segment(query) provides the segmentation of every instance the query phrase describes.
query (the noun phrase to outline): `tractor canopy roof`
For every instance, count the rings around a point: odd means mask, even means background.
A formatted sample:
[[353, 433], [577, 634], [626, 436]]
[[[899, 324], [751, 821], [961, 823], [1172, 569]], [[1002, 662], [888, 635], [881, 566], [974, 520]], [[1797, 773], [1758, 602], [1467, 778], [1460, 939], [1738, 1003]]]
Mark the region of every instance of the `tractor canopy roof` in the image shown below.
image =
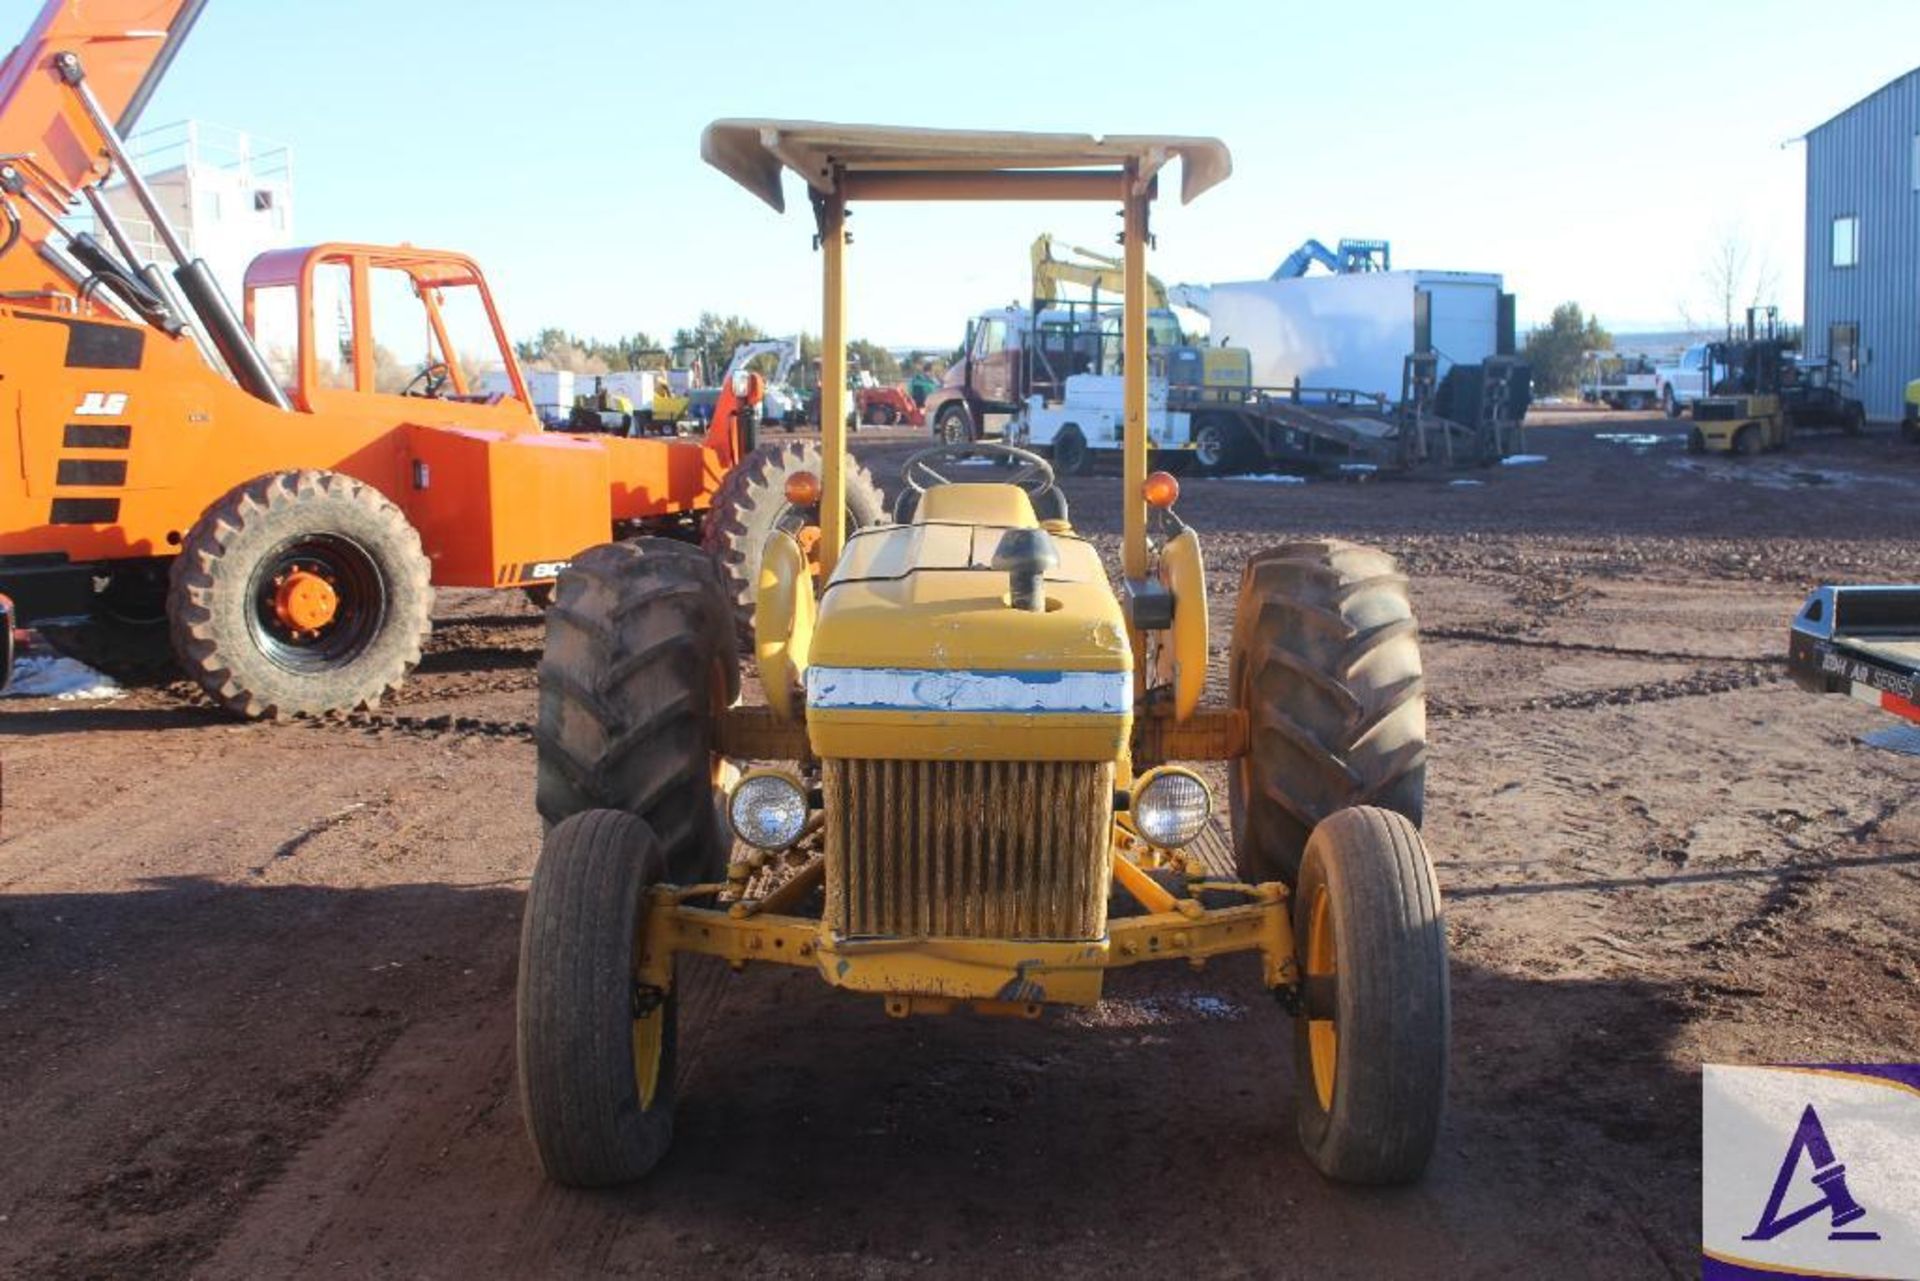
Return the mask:
[[932, 129], [765, 119], [725, 119], [712, 122], [702, 134], [702, 158], [777, 210], [785, 210], [781, 170], [793, 169], [818, 196], [840, 195], [846, 199], [1117, 199], [1123, 191], [1120, 179], [1131, 170], [1142, 190], [1149, 190], [1159, 170], [1175, 157], [1182, 161], [1182, 202], [1189, 202], [1230, 175], [1232, 158], [1225, 144], [1216, 138], [1168, 135], [1116, 135]]

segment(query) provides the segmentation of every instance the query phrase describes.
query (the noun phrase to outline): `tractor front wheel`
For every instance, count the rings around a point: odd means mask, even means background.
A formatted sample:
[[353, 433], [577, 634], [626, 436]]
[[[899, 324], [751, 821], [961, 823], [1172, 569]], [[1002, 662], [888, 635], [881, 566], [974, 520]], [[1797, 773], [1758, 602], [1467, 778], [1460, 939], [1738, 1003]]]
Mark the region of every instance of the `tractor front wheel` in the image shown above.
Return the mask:
[[[770, 534], [778, 530], [797, 536], [820, 522], [817, 506], [800, 506], [788, 501], [785, 488], [790, 477], [804, 470], [819, 480], [824, 475], [821, 448], [817, 442], [787, 442], [760, 447], [735, 466], [717, 488], [702, 529], [702, 546], [720, 565], [736, 609], [741, 638], [751, 640], [751, 619], [762, 552]], [[849, 459], [845, 476], [847, 528], [850, 532], [879, 520], [885, 511], [884, 498], [869, 472]]]
[[546, 1176], [566, 1186], [593, 1187], [630, 1182], [648, 1174], [670, 1147], [675, 1097], [676, 1012], [672, 991], [642, 986], [638, 974], [649, 943], [644, 931], [649, 888], [665, 880], [666, 862], [660, 843], [646, 823], [627, 813], [597, 809], [570, 817], [548, 832], [529, 889], [520, 944], [516, 1018], [518, 1074], [523, 1117]]
[[739, 694], [740, 675], [731, 601], [719, 570], [710, 556], [685, 543], [661, 538], [641, 538], [592, 548], [575, 559], [559, 579], [538, 674], [539, 699], [536, 729], [536, 805], [545, 822], [556, 826], [575, 814], [597, 809], [618, 809], [643, 819], [659, 844], [671, 879], [680, 885], [710, 881], [724, 873], [728, 845], [713, 798], [720, 762], [716, 751], [717, 719]]
[[231, 712], [252, 718], [324, 713], [372, 706], [398, 686], [417, 663], [430, 628], [433, 599], [429, 566], [417, 533], [399, 508], [373, 487], [338, 473], [304, 470], [266, 475], [235, 488], [206, 512], [189, 532], [171, 568], [168, 611], [173, 649], [180, 666], [216, 703]]
[[1423, 671], [1406, 579], [1384, 552], [1337, 539], [1294, 542], [1253, 556], [1243, 574], [1231, 646], [1229, 681], [1233, 700], [1248, 716], [1249, 748], [1229, 772], [1230, 806], [1238, 870], [1245, 880], [1295, 882], [1309, 834], [1327, 816], [1350, 806], [1371, 805], [1398, 812], [1417, 825], [1422, 817], [1427, 746]]
[[1417, 1178], [1427, 1165], [1437, 1140], [1446, 1086], [1450, 1011], [1446, 933], [1434, 871], [1418, 831], [1403, 815], [1370, 807], [1340, 810], [1319, 824], [1308, 844], [1294, 901], [1294, 932], [1301, 977], [1301, 1007], [1295, 1031], [1297, 1133], [1308, 1158], [1329, 1178], [1360, 1184], [1400, 1183]]

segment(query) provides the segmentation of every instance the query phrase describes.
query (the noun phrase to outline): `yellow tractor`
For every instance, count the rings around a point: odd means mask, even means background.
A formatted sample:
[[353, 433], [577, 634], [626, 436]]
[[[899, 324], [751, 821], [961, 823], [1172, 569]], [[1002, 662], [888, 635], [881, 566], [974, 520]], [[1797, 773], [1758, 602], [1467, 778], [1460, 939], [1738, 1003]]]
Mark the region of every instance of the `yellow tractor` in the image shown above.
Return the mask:
[[[1360, 1183], [1405, 1182], [1424, 1170], [1440, 1129], [1448, 1051], [1449, 1001], [1445, 919], [1420, 830], [1426, 752], [1423, 677], [1406, 581], [1386, 554], [1334, 540], [1290, 541], [1252, 557], [1240, 581], [1226, 706], [1205, 705], [1210, 620], [1199, 534], [1178, 518], [1174, 478], [1148, 472], [1145, 264], [1150, 204], [1171, 161], [1189, 201], [1230, 174], [1226, 146], [1209, 138], [939, 131], [726, 119], [703, 134], [704, 158], [779, 210], [785, 169], [799, 173], [813, 207], [825, 274], [822, 471], [792, 476], [786, 496], [804, 523], [770, 531], [757, 581], [753, 647], [765, 705], [737, 705], [741, 680], [728, 587], [712, 559], [671, 540], [639, 539], [589, 550], [560, 578], [540, 672], [537, 799], [549, 827], [525, 907], [518, 989], [518, 1060], [524, 1116], [543, 1170], [563, 1185], [608, 1185], [645, 1176], [668, 1148], [675, 1100], [676, 960], [691, 955], [802, 968], [901, 1017], [964, 1011], [1017, 1018], [1099, 1001], [1108, 970], [1257, 953], [1262, 983], [1294, 1024], [1297, 1132], [1308, 1156], [1330, 1178]], [[1124, 212], [1125, 515], [1119, 592], [1041, 457], [1007, 445], [945, 444], [912, 457], [890, 521], [848, 533], [843, 276], [849, 201], [994, 199], [1117, 202]], [[1196, 852], [1217, 808], [1208, 772], [1224, 774], [1235, 867], [1211, 867]], [[1252, 1059], [1220, 1069], [1267, 1075], [1274, 1065]]]

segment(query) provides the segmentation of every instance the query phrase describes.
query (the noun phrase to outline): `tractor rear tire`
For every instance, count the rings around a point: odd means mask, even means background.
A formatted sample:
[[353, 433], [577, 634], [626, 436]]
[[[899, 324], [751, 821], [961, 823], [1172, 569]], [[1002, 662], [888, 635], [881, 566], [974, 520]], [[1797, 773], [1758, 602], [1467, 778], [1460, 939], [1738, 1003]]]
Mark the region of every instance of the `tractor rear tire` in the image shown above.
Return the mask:
[[[715, 491], [702, 531], [702, 547], [720, 566], [736, 609], [738, 631], [743, 641], [751, 644], [755, 591], [763, 549], [770, 534], [779, 528], [791, 532], [819, 522], [817, 510], [797, 508], [786, 499], [785, 487], [789, 477], [802, 470], [823, 477], [822, 447], [816, 442], [785, 442], [760, 447], [734, 467]], [[880, 520], [886, 510], [881, 491], [869, 473], [850, 459], [845, 478], [847, 528], [852, 531]]]
[[1295, 1021], [1296, 1127], [1303, 1150], [1328, 1178], [1360, 1185], [1410, 1182], [1425, 1170], [1438, 1138], [1446, 1093], [1450, 1007], [1445, 921], [1432, 865], [1417, 828], [1403, 816], [1371, 806], [1338, 811], [1319, 824], [1308, 844], [1294, 906], [1294, 934], [1302, 981], [1303, 1009]]
[[[168, 611], [173, 649], [181, 668], [222, 708], [249, 719], [321, 714], [376, 706], [419, 663], [434, 603], [429, 567], [417, 533], [401, 510], [378, 490], [351, 477], [327, 471], [301, 470], [269, 474], [238, 486], [207, 510], [191, 529], [171, 567]], [[324, 580], [335, 605], [325, 621], [303, 633], [278, 604], [276, 586], [291, 575]]]
[[1237, 603], [1229, 672], [1231, 697], [1248, 715], [1249, 748], [1230, 771], [1230, 807], [1238, 873], [1247, 880], [1295, 882], [1310, 833], [1327, 815], [1355, 805], [1375, 805], [1399, 813], [1418, 826], [1422, 818], [1427, 751], [1424, 678], [1407, 584], [1391, 555], [1340, 539], [1292, 542], [1254, 556], [1246, 566]]
[[636, 980], [648, 890], [665, 879], [666, 863], [659, 841], [643, 821], [629, 814], [595, 809], [569, 818], [548, 832], [529, 888], [520, 943], [516, 1011], [517, 1064], [523, 1117], [542, 1169], [549, 1178], [568, 1187], [596, 1187], [631, 1182], [650, 1172], [671, 1145], [676, 1087], [676, 1012], [673, 992], [642, 992]]
[[559, 580], [538, 675], [536, 806], [550, 827], [586, 810], [618, 809], [643, 819], [658, 840], [670, 879], [682, 885], [711, 881], [724, 873], [729, 845], [714, 802], [718, 717], [739, 695], [740, 671], [731, 602], [720, 570], [711, 557], [691, 545], [663, 538], [643, 538], [595, 547], [575, 558]]

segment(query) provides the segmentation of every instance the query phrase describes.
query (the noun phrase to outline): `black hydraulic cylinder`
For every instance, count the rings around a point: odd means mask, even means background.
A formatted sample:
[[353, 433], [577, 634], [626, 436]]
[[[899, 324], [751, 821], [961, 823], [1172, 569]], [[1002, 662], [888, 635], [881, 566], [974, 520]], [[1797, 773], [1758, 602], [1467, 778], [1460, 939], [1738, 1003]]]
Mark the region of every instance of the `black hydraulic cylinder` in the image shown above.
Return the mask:
[[130, 274], [91, 234], [83, 232], [71, 237], [68, 246], [69, 252], [91, 274], [154, 325], [170, 336], [176, 336], [184, 330], [182, 322], [174, 316], [161, 296], [136, 276]]
[[292, 405], [236, 316], [203, 259], [197, 258], [175, 269], [174, 275], [183, 295], [241, 388], [258, 398], [281, 409], [291, 411]]

